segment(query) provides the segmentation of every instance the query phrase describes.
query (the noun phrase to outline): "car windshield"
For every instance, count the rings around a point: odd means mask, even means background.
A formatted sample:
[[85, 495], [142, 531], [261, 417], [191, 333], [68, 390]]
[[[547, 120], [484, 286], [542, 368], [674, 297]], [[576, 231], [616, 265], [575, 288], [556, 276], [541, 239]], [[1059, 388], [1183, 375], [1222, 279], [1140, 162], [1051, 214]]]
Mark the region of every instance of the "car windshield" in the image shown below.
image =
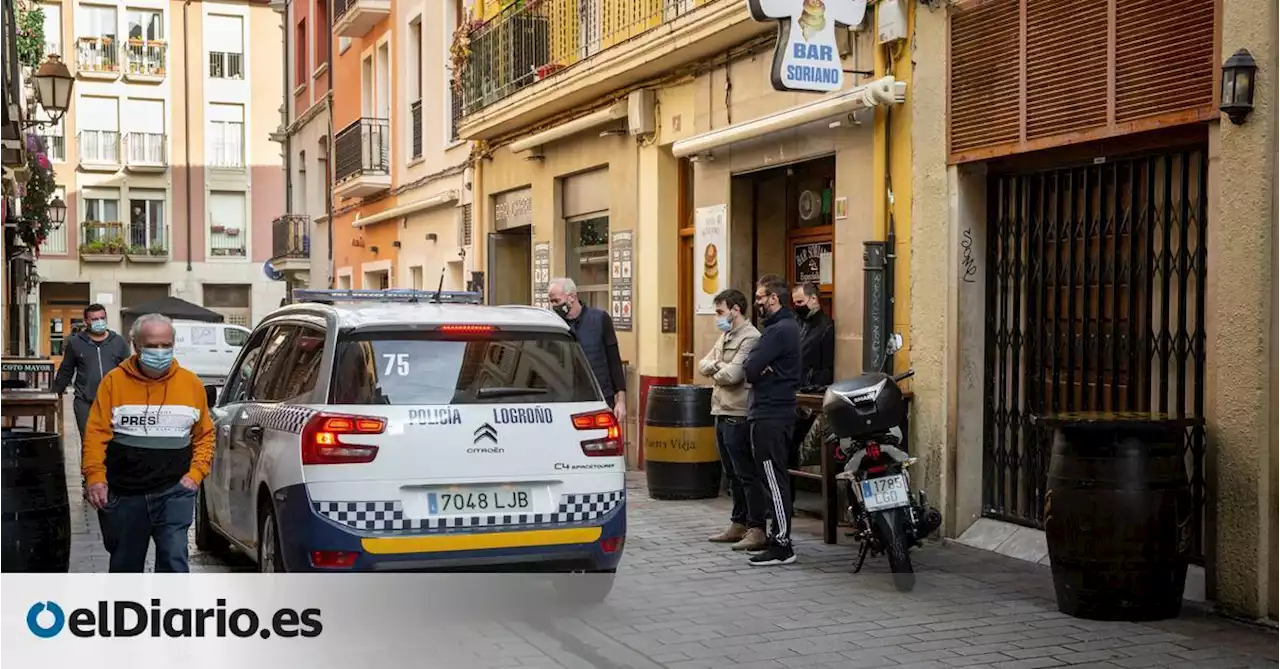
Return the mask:
[[340, 336], [336, 350], [330, 402], [334, 404], [431, 405], [507, 403], [561, 403], [598, 401], [602, 398], [580, 346], [567, 334], [534, 332], [497, 332], [482, 336], [449, 336], [438, 333], [357, 331]]

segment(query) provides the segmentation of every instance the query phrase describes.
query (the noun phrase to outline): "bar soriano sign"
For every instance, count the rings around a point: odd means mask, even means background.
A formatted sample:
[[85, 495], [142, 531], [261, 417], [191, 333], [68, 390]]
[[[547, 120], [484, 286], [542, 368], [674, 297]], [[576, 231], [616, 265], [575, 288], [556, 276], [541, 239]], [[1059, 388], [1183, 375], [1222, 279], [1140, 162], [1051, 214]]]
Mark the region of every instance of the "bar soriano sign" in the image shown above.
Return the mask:
[[758, 21], [778, 21], [779, 30], [774, 56], [771, 80], [774, 88], [780, 91], [830, 92], [842, 89], [843, 71], [835, 37], [836, 24], [855, 26], [862, 22], [866, 8], [867, 0], [747, 0], [753, 18]]

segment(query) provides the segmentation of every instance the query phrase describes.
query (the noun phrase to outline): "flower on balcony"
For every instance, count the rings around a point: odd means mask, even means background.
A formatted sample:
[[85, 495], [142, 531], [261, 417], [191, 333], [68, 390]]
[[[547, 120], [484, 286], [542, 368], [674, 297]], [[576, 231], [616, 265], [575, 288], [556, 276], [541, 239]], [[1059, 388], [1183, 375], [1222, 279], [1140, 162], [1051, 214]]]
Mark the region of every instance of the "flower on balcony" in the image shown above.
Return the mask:
[[454, 90], [460, 91], [463, 86], [463, 78], [471, 52], [470, 47], [471, 35], [485, 24], [482, 20], [469, 17], [454, 30], [450, 50], [450, 59], [451, 83]]
[[18, 231], [20, 239], [38, 255], [40, 246], [53, 228], [48, 212], [48, 205], [52, 198], [55, 186], [51, 162], [47, 156], [44, 139], [35, 134], [28, 134], [25, 139], [27, 154], [28, 179], [21, 189], [22, 205]]
[[21, 65], [32, 68], [38, 68], [44, 60], [45, 39], [44, 32], [44, 12], [40, 5], [33, 1], [18, 9], [16, 20], [17, 26], [16, 43], [19, 61]]

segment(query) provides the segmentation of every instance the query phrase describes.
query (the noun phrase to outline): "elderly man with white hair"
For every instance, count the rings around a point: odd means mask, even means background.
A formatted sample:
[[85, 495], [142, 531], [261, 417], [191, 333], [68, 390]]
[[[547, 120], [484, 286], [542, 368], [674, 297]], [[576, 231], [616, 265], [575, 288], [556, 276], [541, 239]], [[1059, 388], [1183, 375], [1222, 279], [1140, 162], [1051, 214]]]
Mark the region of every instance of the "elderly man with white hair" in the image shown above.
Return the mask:
[[576, 284], [572, 279], [562, 277], [551, 280], [548, 287], [548, 300], [552, 309], [568, 323], [585, 354], [607, 402], [620, 424], [625, 424], [626, 413], [625, 380], [614, 324], [608, 312], [583, 304], [578, 297]]
[[214, 430], [203, 385], [195, 374], [179, 366], [173, 357], [174, 329], [170, 319], [157, 313], [139, 317], [129, 332], [135, 353], [101, 380], [88, 420], [82, 447], [82, 470], [88, 502], [98, 510], [104, 543], [110, 555], [109, 572], [143, 572], [150, 542], [156, 542], [156, 572], [188, 572], [188, 529], [193, 520], [198, 486], [210, 469], [214, 448]]

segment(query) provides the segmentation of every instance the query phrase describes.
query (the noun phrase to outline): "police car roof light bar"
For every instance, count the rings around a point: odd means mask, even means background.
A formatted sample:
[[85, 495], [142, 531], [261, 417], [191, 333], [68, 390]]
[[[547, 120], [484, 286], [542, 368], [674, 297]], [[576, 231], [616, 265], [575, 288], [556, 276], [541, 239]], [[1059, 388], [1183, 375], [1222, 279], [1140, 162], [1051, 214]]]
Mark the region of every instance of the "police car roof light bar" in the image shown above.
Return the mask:
[[482, 304], [481, 293], [461, 291], [429, 291], [410, 289], [393, 289], [383, 290], [361, 289], [295, 289], [292, 294], [297, 302], [310, 302], [332, 304], [339, 302], [389, 302], [463, 304]]

